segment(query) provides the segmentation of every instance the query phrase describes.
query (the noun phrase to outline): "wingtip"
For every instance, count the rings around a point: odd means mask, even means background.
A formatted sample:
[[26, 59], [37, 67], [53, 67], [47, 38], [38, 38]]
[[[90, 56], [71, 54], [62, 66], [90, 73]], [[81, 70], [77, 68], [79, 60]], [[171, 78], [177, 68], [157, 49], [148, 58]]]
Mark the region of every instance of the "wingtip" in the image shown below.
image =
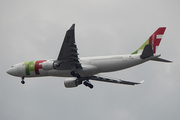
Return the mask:
[[73, 24], [70, 28], [69, 30], [73, 30], [75, 28], [75, 24]]
[[144, 83], [145, 80], [142, 80], [141, 82], [140, 80], [140, 84]]

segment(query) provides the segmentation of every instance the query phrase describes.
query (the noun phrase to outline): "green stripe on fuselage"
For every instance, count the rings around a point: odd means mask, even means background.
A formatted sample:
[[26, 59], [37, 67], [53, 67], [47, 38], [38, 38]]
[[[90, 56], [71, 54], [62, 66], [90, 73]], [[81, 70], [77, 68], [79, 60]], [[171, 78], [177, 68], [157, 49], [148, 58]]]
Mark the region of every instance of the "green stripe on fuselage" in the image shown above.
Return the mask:
[[30, 75], [30, 71], [35, 71], [35, 65], [36, 61], [31, 61], [27, 62], [24, 62], [26, 75]]

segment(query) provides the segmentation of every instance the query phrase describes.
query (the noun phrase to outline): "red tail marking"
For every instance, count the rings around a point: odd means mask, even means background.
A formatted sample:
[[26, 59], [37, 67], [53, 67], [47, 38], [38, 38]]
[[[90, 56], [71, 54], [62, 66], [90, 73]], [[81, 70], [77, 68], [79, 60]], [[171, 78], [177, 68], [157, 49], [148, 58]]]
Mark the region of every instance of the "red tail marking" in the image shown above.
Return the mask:
[[149, 44], [151, 44], [153, 48], [153, 53], [156, 53], [156, 46], [159, 46], [160, 42], [162, 38], [157, 38], [157, 35], [163, 35], [165, 31], [166, 27], [161, 27], [159, 28], [150, 36], [149, 40]]

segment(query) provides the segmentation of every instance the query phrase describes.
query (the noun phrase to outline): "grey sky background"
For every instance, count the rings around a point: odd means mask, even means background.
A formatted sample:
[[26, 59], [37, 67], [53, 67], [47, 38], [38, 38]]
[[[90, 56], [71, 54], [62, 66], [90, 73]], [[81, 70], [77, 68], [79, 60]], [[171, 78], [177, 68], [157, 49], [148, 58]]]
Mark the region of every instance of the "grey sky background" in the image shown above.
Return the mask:
[[[0, 119], [3, 120], [57, 120], [61, 119], [68, 120], [77, 120], [81, 119], [90, 120], [94, 119], [113, 120], [161, 120], [180, 120], [180, 103], [179, 105], [180, 97], [179, 65], [180, 56], [179, 42], [180, 24], [180, 0], [147, 0], [90, 0], [92, 1], [77, 0], [73, 1], [67, 0], [0, 0], [0, 38], [1, 66], [0, 73], [1, 77], [0, 84]], [[128, 86], [91, 81], [95, 87], [92, 90], [82, 85], [76, 88], [68, 89], [64, 87], [64, 78], [51, 77], [35, 78], [29, 78], [25, 79], [26, 83], [25, 85], [20, 84], [21, 78], [10, 76], [5, 71], [12, 65], [24, 61], [48, 59], [56, 59], [66, 32], [74, 22], [76, 25], [76, 41], [79, 51], [80, 57], [128, 54], [133, 52], [142, 45], [157, 28], [163, 26], [167, 27], [159, 48], [158, 52], [162, 54], [162, 57], [173, 61], [173, 64], [156, 62], [151, 61], [141, 65], [121, 71], [103, 74], [103, 75], [126, 80], [137, 81], [146, 80], [142, 85], [134, 86]]]

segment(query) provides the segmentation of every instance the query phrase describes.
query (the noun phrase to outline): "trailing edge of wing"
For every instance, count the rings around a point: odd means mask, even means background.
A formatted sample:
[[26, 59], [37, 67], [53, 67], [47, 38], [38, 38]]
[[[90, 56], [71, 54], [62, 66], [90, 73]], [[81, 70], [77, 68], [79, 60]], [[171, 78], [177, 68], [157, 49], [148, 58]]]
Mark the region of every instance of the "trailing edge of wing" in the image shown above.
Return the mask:
[[97, 76], [92, 76], [90, 77], [89, 78], [89, 79], [98, 81], [107, 82], [120, 84], [131, 85], [141, 84], [145, 81], [144, 80], [138, 83], [136, 82], [125, 81], [120, 79], [116, 79], [112, 78], [114, 79], [105, 77]]

